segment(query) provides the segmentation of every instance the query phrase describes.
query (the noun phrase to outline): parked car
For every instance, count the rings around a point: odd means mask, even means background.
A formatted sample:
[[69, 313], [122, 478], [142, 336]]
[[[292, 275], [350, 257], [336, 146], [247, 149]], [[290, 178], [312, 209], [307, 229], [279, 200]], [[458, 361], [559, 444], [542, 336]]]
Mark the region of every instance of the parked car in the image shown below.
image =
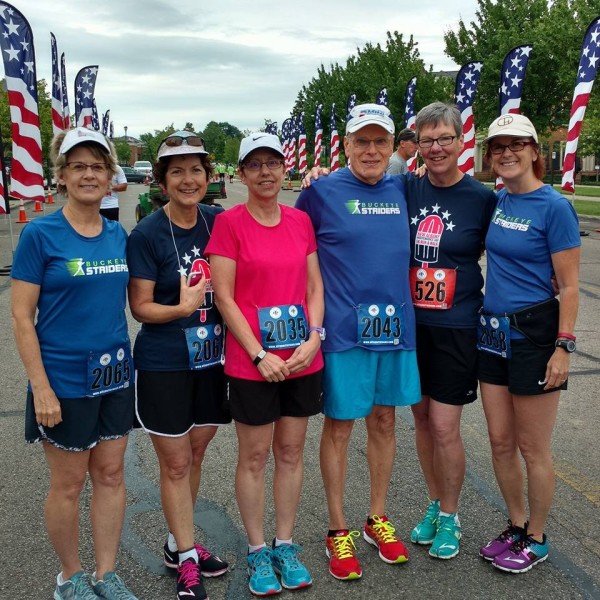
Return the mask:
[[133, 168], [138, 172], [144, 175], [149, 175], [151, 178], [153, 169], [150, 161], [142, 160], [140, 161], [135, 161]]
[[124, 173], [128, 183], [145, 183], [145, 175], [136, 171], [136, 170], [131, 167], [125, 166], [121, 166]]

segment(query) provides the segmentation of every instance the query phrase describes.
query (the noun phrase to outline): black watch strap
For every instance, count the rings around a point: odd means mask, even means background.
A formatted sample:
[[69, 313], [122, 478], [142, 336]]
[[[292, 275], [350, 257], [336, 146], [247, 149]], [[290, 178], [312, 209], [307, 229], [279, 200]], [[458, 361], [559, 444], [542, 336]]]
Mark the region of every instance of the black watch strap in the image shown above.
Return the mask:
[[259, 364], [263, 359], [266, 356], [267, 352], [263, 349], [262, 349], [253, 360], [253, 364], [256, 366], [260, 365]]

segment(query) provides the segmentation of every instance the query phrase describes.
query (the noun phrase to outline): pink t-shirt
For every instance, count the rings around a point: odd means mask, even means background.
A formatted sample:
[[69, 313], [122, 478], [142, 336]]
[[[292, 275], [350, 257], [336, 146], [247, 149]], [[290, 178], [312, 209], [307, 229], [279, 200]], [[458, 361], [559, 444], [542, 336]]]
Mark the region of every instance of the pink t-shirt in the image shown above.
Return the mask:
[[[307, 270], [307, 257], [317, 249], [313, 227], [307, 214], [294, 208], [279, 204], [282, 219], [278, 225], [272, 227], [259, 224], [248, 211], [246, 205], [242, 204], [227, 210], [216, 217], [210, 240], [205, 250], [206, 255], [216, 254], [236, 261], [236, 270], [234, 298], [238, 306], [250, 325], [257, 340], [261, 340], [259, 325], [258, 308], [295, 304], [303, 305], [309, 324], [310, 320], [306, 304]], [[263, 379], [249, 356], [228, 330], [225, 348], [225, 373], [234, 377], [259, 381]], [[309, 368], [290, 377], [304, 376], [316, 372], [324, 366], [320, 349]], [[294, 348], [271, 351], [285, 360], [293, 354]]]

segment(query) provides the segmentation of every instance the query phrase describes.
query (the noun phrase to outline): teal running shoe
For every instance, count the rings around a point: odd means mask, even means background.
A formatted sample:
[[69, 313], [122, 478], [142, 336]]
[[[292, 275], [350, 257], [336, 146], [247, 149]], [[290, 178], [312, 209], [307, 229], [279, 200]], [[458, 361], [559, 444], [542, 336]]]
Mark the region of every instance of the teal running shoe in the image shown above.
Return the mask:
[[63, 584], [58, 584], [58, 578], [56, 588], [54, 592], [54, 600], [96, 600], [100, 597], [94, 591], [91, 577], [83, 571], [78, 571], [69, 579], [64, 581]]
[[437, 524], [439, 512], [439, 500], [435, 500], [431, 501], [422, 520], [413, 530], [411, 534], [411, 542], [414, 543], [424, 545], [428, 545], [432, 543], [437, 533]]
[[271, 551], [265, 547], [257, 551], [250, 553], [247, 557], [249, 580], [249, 588], [252, 594], [259, 596], [264, 596], [278, 594], [282, 591], [281, 585], [274, 571], [272, 561], [272, 556]]
[[108, 600], [139, 600], [125, 585], [122, 579], [114, 572], [107, 572], [102, 580], [93, 580], [93, 588], [98, 597]]
[[438, 529], [429, 551], [429, 555], [435, 558], [446, 559], [450, 559], [454, 557], [459, 553], [461, 534], [461, 527], [456, 521], [454, 513], [447, 516], [438, 516]]
[[281, 583], [284, 588], [294, 590], [307, 587], [312, 584], [312, 578], [307, 568], [298, 560], [298, 552], [302, 551], [301, 547], [295, 544], [283, 544], [273, 548], [271, 554], [273, 569], [281, 575]]

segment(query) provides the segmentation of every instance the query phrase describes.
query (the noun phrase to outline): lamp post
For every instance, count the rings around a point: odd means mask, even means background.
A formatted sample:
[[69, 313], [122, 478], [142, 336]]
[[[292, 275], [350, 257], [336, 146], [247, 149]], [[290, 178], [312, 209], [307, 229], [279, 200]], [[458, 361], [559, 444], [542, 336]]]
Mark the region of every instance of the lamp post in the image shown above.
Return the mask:
[[125, 138], [127, 138], [127, 136], [128, 126], [124, 126]]

